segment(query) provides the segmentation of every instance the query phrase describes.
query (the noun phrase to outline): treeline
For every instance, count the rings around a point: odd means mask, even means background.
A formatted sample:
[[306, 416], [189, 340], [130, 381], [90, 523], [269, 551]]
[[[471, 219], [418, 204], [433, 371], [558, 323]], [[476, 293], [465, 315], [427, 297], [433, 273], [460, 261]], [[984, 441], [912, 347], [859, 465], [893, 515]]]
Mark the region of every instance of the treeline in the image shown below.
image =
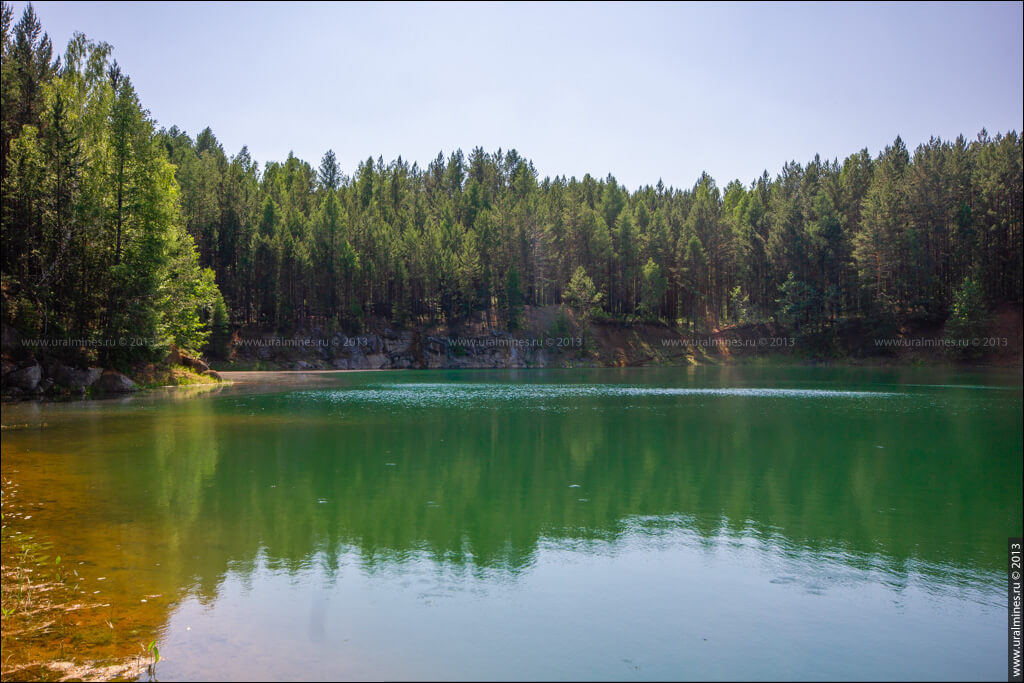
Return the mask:
[[[144, 307], [165, 328], [187, 312], [186, 333], [194, 335], [216, 311], [222, 328], [224, 313], [208, 274], [212, 269], [234, 322], [284, 330], [321, 322], [357, 330], [373, 317], [399, 325], [454, 323], [486, 309], [514, 329], [525, 305], [568, 304], [584, 317], [661, 320], [698, 327], [771, 319], [805, 332], [825, 331], [850, 318], [889, 328], [914, 322], [975, 321], [1000, 302], [1020, 302], [1022, 285], [1022, 144], [1016, 133], [930, 141], [911, 153], [899, 137], [874, 159], [865, 148], [840, 162], [816, 158], [805, 165], [788, 162], [777, 176], [719, 186], [705, 173], [691, 189], [647, 185], [631, 193], [613, 178], [539, 178], [534, 166], [515, 151], [440, 154], [426, 166], [369, 158], [347, 175], [329, 150], [316, 167], [293, 156], [260, 166], [245, 149], [230, 157], [208, 127], [194, 138], [175, 127], [154, 133], [126, 79], [107, 63], [109, 47], [75, 38], [62, 65], [51, 65], [28, 38], [23, 19], [10, 43], [4, 28], [4, 288], [16, 316], [42, 315], [43, 324], [106, 330], [135, 324]], [[154, 253], [179, 255], [154, 265]], [[166, 246], [147, 246], [146, 234]], [[199, 250], [196, 264], [189, 236]]]
[[203, 347], [215, 315], [226, 321], [226, 311], [211, 270], [202, 268], [193, 240], [183, 227], [176, 176], [147, 112], [143, 110], [130, 80], [110, 58], [111, 46], [75, 35], [62, 58], [54, 58], [52, 46], [30, 4], [17, 24], [12, 26], [12, 8], [2, 5], [2, 170], [2, 285], [3, 317], [25, 335], [79, 339], [96, 342], [102, 361], [115, 365], [156, 356], [171, 343], [188, 350]]
[[498, 309], [514, 327], [520, 306], [568, 303], [606, 316], [678, 319], [703, 325], [773, 318], [801, 328], [827, 326], [848, 315], [902, 323], [910, 319], [945, 320], [963, 283], [985, 305], [1021, 300], [1021, 240], [1022, 146], [1017, 134], [929, 141], [911, 154], [899, 138], [875, 159], [865, 149], [840, 162], [815, 159], [805, 165], [789, 162], [774, 179], [766, 173], [748, 186], [734, 180], [722, 189], [706, 174], [692, 188], [681, 190], [658, 184], [630, 192], [613, 178], [539, 178], [532, 164], [515, 151], [440, 155], [425, 168], [403, 161], [365, 160], [350, 177], [343, 174], [332, 151], [315, 167], [292, 156], [259, 169], [246, 149], [229, 158], [208, 128], [193, 140], [175, 127], [159, 135], [179, 173], [184, 221], [198, 244], [203, 264], [213, 268], [237, 321], [289, 327], [320, 317], [355, 324], [373, 314], [396, 322], [458, 320], [480, 309]]

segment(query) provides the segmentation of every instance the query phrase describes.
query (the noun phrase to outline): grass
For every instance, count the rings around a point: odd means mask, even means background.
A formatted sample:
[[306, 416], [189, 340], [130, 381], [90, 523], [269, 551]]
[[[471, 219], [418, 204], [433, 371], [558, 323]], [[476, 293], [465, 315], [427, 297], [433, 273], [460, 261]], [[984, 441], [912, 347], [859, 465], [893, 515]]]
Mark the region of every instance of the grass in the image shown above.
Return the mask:
[[136, 379], [138, 386], [143, 389], [150, 389], [170, 386], [213, 385], [221, 384], [223, 380], [200, 374], [190, 367], [179, 365], [156, 367], [151, 373], [140, 374]]

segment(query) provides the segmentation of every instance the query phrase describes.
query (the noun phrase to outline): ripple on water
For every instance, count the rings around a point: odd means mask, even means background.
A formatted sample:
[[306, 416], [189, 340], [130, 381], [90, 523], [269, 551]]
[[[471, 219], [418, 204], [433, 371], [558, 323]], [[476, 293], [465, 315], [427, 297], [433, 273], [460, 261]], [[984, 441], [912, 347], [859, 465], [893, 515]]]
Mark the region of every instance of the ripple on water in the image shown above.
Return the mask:
[[644, 398], [697, 396], [702, 397], [734, 397], [764, 399], [858, 400], [871, 399], [886, 399], [904, 395], [893, 392], [826, 390], [818, 389], [746, 388], [694, 388], [630, 386], [603, 384], [586, 385], [566, 384], [536, 384], [460, 383], [387, 383], [351, 389], [317, 390], [298, 391], [294, 395], [308, 400], [342, 404], [384, 404], [396, 406], [467, 406], [509, 402], [541, 404], [581, 398]]

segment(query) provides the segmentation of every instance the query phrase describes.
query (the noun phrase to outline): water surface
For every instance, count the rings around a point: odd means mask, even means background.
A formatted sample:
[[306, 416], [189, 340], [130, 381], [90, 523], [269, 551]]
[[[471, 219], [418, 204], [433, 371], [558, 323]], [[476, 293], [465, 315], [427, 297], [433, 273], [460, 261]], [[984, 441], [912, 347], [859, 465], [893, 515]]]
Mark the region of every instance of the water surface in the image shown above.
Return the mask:
[[104, 602], [113, 622], [133, 625], [120, 642], [156, 637], [161, 651], [160, 679], [219, 679], [653, 679], [994, 679], [1005, 675], [1005, 543], [1021, 529], [1022, 399], [1020, 371], [985, 373], [927, 369], [731, 368], [525, 371], [414, 371], [258, 376], [246, 372], [234, 386], [185, 400], [162, 395], [115, 401], [5, 406], [3, 450], [3, 476], [17, 483], [23, 506], [17, 524], [44, 535], [81, 571], [83, 594]]

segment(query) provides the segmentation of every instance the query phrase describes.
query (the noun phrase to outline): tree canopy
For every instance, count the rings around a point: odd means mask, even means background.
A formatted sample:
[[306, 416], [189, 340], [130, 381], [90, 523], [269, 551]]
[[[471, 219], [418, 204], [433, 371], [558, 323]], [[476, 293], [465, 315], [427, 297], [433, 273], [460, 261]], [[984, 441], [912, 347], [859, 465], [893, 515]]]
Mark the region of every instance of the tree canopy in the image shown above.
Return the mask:
[[294, 156], [258, 165], [245, 147], [229, 156], [209, 127], [193, 137], [174, 126], [157, 131], [126, 76], [111, 59], [111, 47], [76, 36], [58, 60], [30, 7], [12, 29], [10, 6], [3, 6], [3, 316], [25, 330], [150, 338], [192, 349], [204, 345], [214, 310], [223, 321], [289, 330], [320, 321], [357, 330], [373, 317], [398, 325], [457, 322], [486, 309], [514, 327], [524, 306], [564, 304], [620, 320], [652, 318], [704, 328], [732, 321], [774, 320], [817, 332], [853, 316], [895, 326], [914, 320], [942, 321], [960, 309], [966, 281], [974, 307], [1022, 301], [1022, 144], [1017, 132], [931, 140], [911, 151], [899, 136], [875, 158], [865, 148], [844, 159], [786, 163], [777, 175], [719, 185], [705, 173], [688, 189], [647, 184], [631, 192], [612, 177], [540, 177], [531, 162], [514, 150], [441, 153], [426, 165], [371, 157], [347, 170], [329, 150], [316, 166]]

